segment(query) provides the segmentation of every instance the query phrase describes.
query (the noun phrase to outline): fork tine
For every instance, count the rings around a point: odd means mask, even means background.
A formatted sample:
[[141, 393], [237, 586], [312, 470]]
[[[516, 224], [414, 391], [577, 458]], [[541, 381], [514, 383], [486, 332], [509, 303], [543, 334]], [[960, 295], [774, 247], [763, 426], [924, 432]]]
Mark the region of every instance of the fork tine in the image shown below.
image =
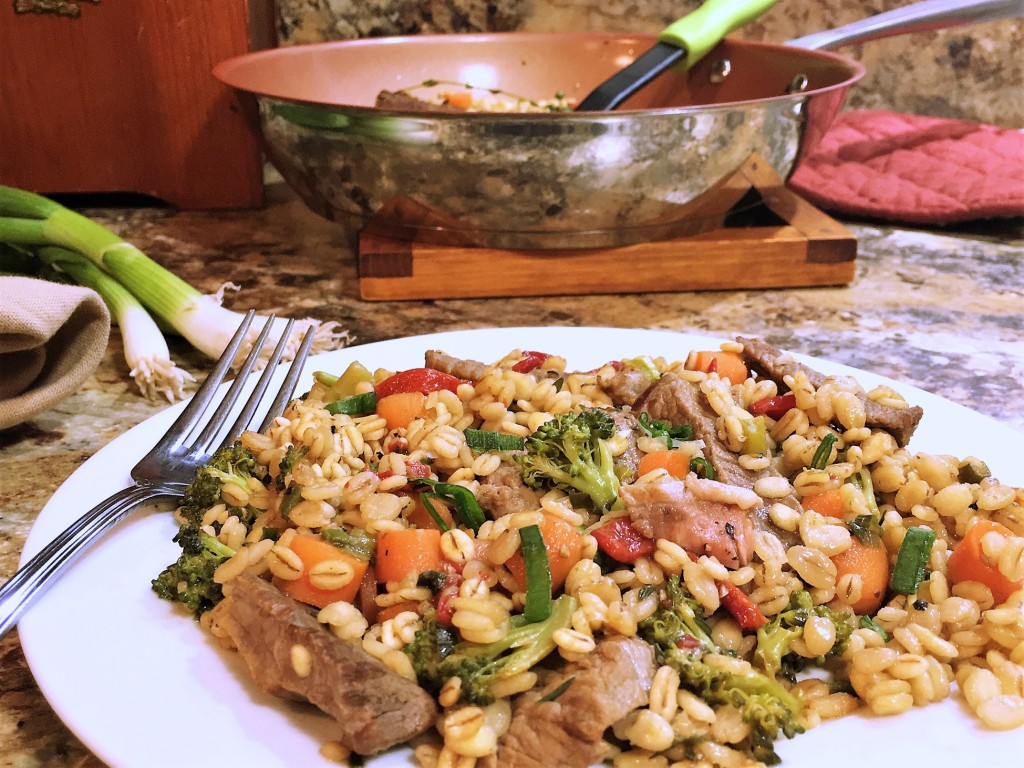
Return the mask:
[[212, 447], [217, 436], [226, 422], [232, 408], [238, 399], [259, 356], [270, 332], [274, 316], [266, 317], [266, 322], [238, 371], [228, 390], [216, 408], [198, 437], [193, 442], [192, 447], [193, 451], [206, 453]]
[[180, 446], [199, 421], [226, 376], [232, 362], [247, 333], [255, 314], [254, 310], [249, 310], [226, 347], [224, 352], [189, 403], [160, 440], [158, 446], [168, 451]]
[[256, 385], [221, 444], [223, 446], [233, 442], [238, 439], [242, 432], [248, 425], [259, 405], [279, 362], [289, 343], [295, 320], [289, 318], [275, 348], [271, 354]]
[[285, 379], [276, 397], [270, 406], [259, 428], [259, 432], [264, 432], [271, 424], [281, 414], [292, 397], [305, 362], [311, 350], [315, 335], [315, 328], [308, 328], [299, 349], [295, 355]]

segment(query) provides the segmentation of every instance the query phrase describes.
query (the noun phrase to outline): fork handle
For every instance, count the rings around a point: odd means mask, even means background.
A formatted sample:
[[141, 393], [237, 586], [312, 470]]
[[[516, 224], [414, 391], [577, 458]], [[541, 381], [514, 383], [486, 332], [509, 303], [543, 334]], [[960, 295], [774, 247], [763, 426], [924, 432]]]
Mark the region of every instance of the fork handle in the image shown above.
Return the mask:
[[21, 615], [38, 596], [53, 582], [55, 577], [99, 536], [127, 517], [130, 512], [142, 504], [166, 498], [179, 498], [184, 486], [147, 484], [131, 486], [110, 496], [74, 522], [31, 559], [0, 587], [0, 639], [13, 628]]

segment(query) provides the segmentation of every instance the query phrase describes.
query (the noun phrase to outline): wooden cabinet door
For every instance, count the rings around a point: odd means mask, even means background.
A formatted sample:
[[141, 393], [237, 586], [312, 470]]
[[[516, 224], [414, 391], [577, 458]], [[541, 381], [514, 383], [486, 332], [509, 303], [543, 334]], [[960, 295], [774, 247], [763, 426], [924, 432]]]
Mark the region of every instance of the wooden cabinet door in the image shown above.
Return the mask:
[[0, 2], [0, 183], [44, 193], [126, 192], [147, 194], [184, 209], [256, 207], [262, 203], [262, 154], [236, 96], [212, 76], [211, 69], [218, 61], [270, 44], [266, 10], [273, 0], [105, 0], [81, 4], [78, 18], [38, 13], [15, 13], [13, 2]]

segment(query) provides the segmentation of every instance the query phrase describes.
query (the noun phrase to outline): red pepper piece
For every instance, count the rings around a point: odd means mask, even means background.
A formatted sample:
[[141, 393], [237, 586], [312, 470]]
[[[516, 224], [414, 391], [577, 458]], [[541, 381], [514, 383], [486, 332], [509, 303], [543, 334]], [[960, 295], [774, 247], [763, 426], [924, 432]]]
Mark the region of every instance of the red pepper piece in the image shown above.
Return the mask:
[[522, 358], [513, 366], [511, 370], [521, 373], [527, 373], [536, 369], [542, 365], [550, 356], [548, 353], [530, 350], [523, 352]]
[[586, 372], [589, 373], [596, 373], [605, 367], [610, 367], [617, 372], [622, 371], [625, 367], [625, 363], [620, 360], [613, 360]]
[[450, 626], [454, 613], [454, 609], [451, 604], [453, 599], [458, 596], [459, 590], [458, 579], [449, 579], [445, 587], [438, 593], [436, 601], [436, 617], [439, 623], [444, 626]]
[[443, 390], [456, 391], [459, 385], [468, 382], [450, 374], [430, 368], [414, 368], [391, 375], [374, 388], [378, 399], [382, 399], [390, 395], [401, 393], [418, 392], [423, 394]]
[[736, 620], [741, 629], [745, 631], [753, 631], [768, 623], [768, 619], [763, 613], [757, 604], [751, 600], [749, 596], [731, 582], [723, 580], [717, 582], [721, 596], [721, 603]]
[[638, 558], [652, 555], [656, 547], [654, 540], [644, 536], [635, 529], [627, 518], [618, 518], [592, 531], [600, 549], [618, 562], [627, 563], [635, 563]]
[[698, 648], [702, 645], [699, 640], [691, 635], [687, 634], [677, 641], [676, 646], [681, 649], [688, 650]]
[[772, 396], [761, 399], [751, 404], [749, 411], [753, 416], [761, 415], [765, 415], [773, 419], [778, 420], [790, 410], [796, 406], [796, 401], [795, 394], [791, 392], [783, 395]]

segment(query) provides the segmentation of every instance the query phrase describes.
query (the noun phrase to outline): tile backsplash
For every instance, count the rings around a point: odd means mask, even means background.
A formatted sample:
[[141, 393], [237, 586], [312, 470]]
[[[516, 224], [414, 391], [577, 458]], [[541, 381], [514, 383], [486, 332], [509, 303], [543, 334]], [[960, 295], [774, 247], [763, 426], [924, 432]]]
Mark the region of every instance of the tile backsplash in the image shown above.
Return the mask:
[[[1024, 125], [1024, 23], [1019, 18], [897, 37], [844, 48], [840, 52], [864, 62], [868, 74], [849, 93], [847, 108], [878, 109], [981, 121], [1015, 129]], [[655, 32], [699, 5], [697, 0], [407, 0], [276, 0], [279, 44], [286, 45], [375, 36], [452, 32], [605, 30]], [[908, 4], [901, 0], [817, 0], [781, 0], [767, 13], [735, 35], [760, 41], [781, 42]]]

